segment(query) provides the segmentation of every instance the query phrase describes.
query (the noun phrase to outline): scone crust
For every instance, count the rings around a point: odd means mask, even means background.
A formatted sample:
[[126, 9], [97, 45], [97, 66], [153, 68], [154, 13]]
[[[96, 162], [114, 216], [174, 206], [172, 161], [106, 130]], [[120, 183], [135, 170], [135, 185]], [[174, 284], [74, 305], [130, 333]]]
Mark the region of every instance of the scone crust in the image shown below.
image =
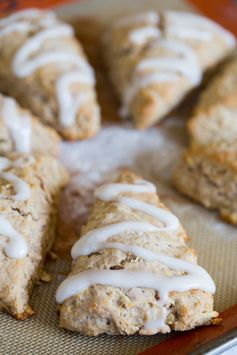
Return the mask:
[[[29, 110], [21, 108], [15, 100], [16, 115], [21, 119], [21, 117], [28, 116], [31, 122], [31, 152], [49, 154], [57, 156], [59, 152], [61, 139], [60, 137], [54, 129], [43, 125], [37, 117], [33, 116]], [[9, 128], [5, 120], [11, 121], [12, 117], [3, 118], [3, 109], [4, 101], [12, 98], [0, 94], [0, 155], [5, 155], [10, 153], [16, 150], [15, 144]]]
[[237, 122], [236, 118], [237, 114], [237, 52], [231, 59], [224, 63], [223, 68], [214, 77], [204, 90], [195, 109], [192, 117], [188, 123], [188, 129], [190, 136], [191, 144], [196, 145], [211, 145], [222, 141], [235, 142], [237, 141]]
[[37, 155], [36, 157], [24, 156], [17, 154], [12, 154], [7, 157], [13, 162], [18, 161], [18, 166], [7, 169], [12, 173], [21, 178], [31, 187], [31, 196], [25, 201], [18, 201], [6, 196], [10, 194], [12, 187], [4, 179], [0, 178], [0, 186], [1, 192], [5, 197], [0, 197], [0, 214], [10, 222], [15, 230], [22, 234], [27, 243], [28, 249], [27, 257], [16, 259], [7, 256], [2, 246], [0, 248], [0, 262], [1, 266], [0, 283], [0, 308], [10, 313], [17, 319], [24, 319], [32, 315], [33, 311], [30, 305], [30, 297], [33, 287], [40, 278], [45, 258], [51, 247], [54, 237], [57, 218], [57, 207], [61, 188], [68, 180], [68, 174], [58, 161], [54, 158], [50, 156]]
[[[173, 41], [173, 46], [178, 45], [186, 46], [193, 54], [197, 61], [197, 69], [193, 68], [193, 72], [198, 69], [202, 73], [213, 67], [232, 51], [235, 45], [234, 37], [229, 34], [231, 40], [226, 42], [219, 31], [214, 31], [215, 24], [212, 29], [210, 25], [210, 34], [212, 37], [212, 41], [196, 40], [192, 38], [184, 38], [177, 36], [175, 29], [177, 20], [180, 16], [178, 22], [182, 21], [183, 26], [187, 22], [186, 31], [189, 30], [190, 19], [185, 18], [191, 14], [172, 11], [158, 12], [135, 14], [133, 19], [137, 16], [139, 20], [132, 20], [121, 26], [121, 22], [126, 22], [126, 17], [113, 21], [111, 25], [106, 30], [102, 40], [103, 44], [103, 53], [112, 83], [122, 103], [130, 90], [133, 81], [137, 80], [138, 76], [136, 69], [141, 60], [152, 58], [177, 58], [173, 51], [161, 49], [158, 44], [167, 41]], [[194, 83], [189, 78], [184, 75], [180, 75], [173, 81], [169, 81], [153, 82], [141, 88], [134, 96], [126, 106], [126, 110], [121, 111], [123, 115], [132, 117], [136, 127], [140, 129], [144, 129], [158, 122], [168, 113], [181, 102], [184, 97], [195, 87], [199, 84], [201, 78]], [[158, 32], [157, 36], [147, 36], [144, 41], [133, 42], [130, 38], [144, 28], [151, 29]], [[192, 26], [200, 16], [192, 14], [193, 18]], [[154, 25], [154, 16], [157, 16], [157, 21]], [[201, 20], [208, 21], [203, 16]]]
[[190, 197], [199, 202], [208, 208], [218, 210], [220, 213], [222, 218], [231, 223], [236, 224], [237, 222], [237, 206], [236, 202], [237, 196], [237, 148], [236, 144], [230, 144], [227, 142], [223, 142], [218, 144], [214, 144], [209, 146], [194, 146], [188, 149], [179, 163], [174, 174], [173, 181], [176, 188], [182, 193]]
[[[115, 335], [122, 334], [130, 335], [137, 333], [151, 336], [151, 331], [144, 328], [149, 312], [157, 309], [157, 301], [160, 295], [153, 289], [148, 289], [143, 287], [127, 289], [109, 286], [94, 285], [79, 294], [65, 300], [60, 309], [60, 323], [61, 327], [95, 336], [104, 333]], [[200, 290], [193, 290], [185, 292], [170, 292], [169, 297], [169, 314], [166, 320], [166, 324], [160, 332], [165, 333], [171, 330], [186, 330], [202, 324], [207, 324], [218, 314], [213, 311], [213, 296]], [[82, 256], [74, 260], [70, 276], [89, 269], [107, 269], [111, 270], [126, 269], [142, 269], [169, 274], [174, 272], [158, 262], [149, 262], [132, 254], [115, 249], [106, 249], [87, 256]], [[131, 242], [141, 246], [145, 246], [151, 250], [170, 255], [190, 261], [196, 262], [196, 253], [186, 245], [187, 235], [181, 226], [178, 232], [170, 234], [166, 233], [150, 236], [133, 233], [128, 233], [126, 236]], [[88, 222], [82, 230], [82, 234], [98, 227], [113, 223], [132, 220], [149, 222], [157, 225], [158, 221], [152, 217], [131, 209], [117, 202], [104, 202], [97, 200], [91, 212]], [[160, 207], [166, 208], [155, 194], [130, 194], [126, 193], [125, 196], [129, 196]], [[118, 181], [124, 183], [136, 183], [141, 178], [127, 171], [122, 173]], [[109, 238], [110, 241], [122, 242], [124, 235], [120, 235]]]
[[[0, 90], [5, 93], [15, 98], [24, 107], [29, 109], [46, 124], [56, 129], [63, 138], [70, 140], [84, 139], [94, 136], [100, 128], [100, 110], [97, 102], [96, 93], [94, 87], [79, 83], [71, 85], [71, 90], [78, 95], [85, 92], [87, 93], [87, 100], [81, 103], [80, 108], [77, 112], [74, 123], [66, 127], [61, 124], [59, 117], [59, 107], [56, 89], [56, 82], [62, 75], [76, 69], [67, 63], [53, 63], [44, 65], [26, 77], [16, 77], [13, 72], [12, 65], [13, 60], [18, 50], [25, 44], [28, 39], [37, 34], [42, 30], [42, 26], [40, 22], [47, 15], [47, 11], [41, 11], [38, 16], [33, 21], [34, 28], [30, 31], [26, 31], [10, 33], [0, 38], [0, 47], [1, 51], [0, 60]], [[51, 51], [64, 50], [65, 53], [72, 53], [72, 55], [79, 55], [86, 61], [88, 61], [81, 45], [75, 36], [71, 37], [61, 36], [60, 38], [48, 39], [34, 55], [40, 55]], [[65, 24], [57, 19], [57, 24]]]

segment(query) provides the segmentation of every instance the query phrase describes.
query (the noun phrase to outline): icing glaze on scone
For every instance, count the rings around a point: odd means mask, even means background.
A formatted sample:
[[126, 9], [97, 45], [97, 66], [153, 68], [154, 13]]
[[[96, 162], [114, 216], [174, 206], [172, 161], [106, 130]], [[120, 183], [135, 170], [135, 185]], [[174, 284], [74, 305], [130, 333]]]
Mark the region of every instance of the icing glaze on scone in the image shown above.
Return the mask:
[[135, 44], [141, 44], [145, 43], [148, 38], [155, 38], [159, 37], [161, 33], [159, 29], [151, 26], [145, 26], [131, 32], [129, 36], [130, 41]]
[[147, 261], [157, 261], [162, 263], [173, 270], [182, 272], [182, 275], [168, 276], [145, 270], [96, 270], [92, 269], [81, 272], [66, 279], [59, 287], [56, 294], [57, 301], [61, 303], [70, 297], [78, 294], [92, 285], [96, 284], [126, 288], [142, 287], [154, 289], [159, 292], [159, 299], [158, 303], [161, 310], [157, 315], [151, 312], [145, 325], [144, 329], [154, 333], [165, 327], [165, 323], [168, 313], [167, 305], [169, 292], [175, 291], [181, 292], [197, 288], [207, 292], [215, 293], [215, 284], [207, 272], [201, 267], [193, 263], [174, 257], [158, 253], [134, 244], [127, 244], [125, 238], [124, 243], [110, 242], [106, 241], [111, 237], [123, 233], [134, 231], [134, 232], [143, 233], [155, 231], [178, 231], [180, 227], [179, 221], [173, 214], [166, 210], [130, 197], [121, 196], [120, 193], [155, 193], [156, 189], [154, 185], [143, 180], [133, 184], [112, 184], [104, 185], [96, 190], [95, 196], [102, 201], [113, 201], [156, 218], [160, 224], [160, 228], [150, 223], [131, 220], [112, 224], [91, 230], [80, 238], [72, 248], [72, 256], [75, 260], [78, 256], [90, 255], [104, 249], [118, 249], [126, 253], [130, 253]]
[[15, 147], [16, 151], [23, 153], [29, 153], [31, 150], [32, 130], [31, 123], [31, 118], [29, 114], [19, 115], [16, 105], [16, 102], [12, 98], [6, 97], [3, 100], [2, 109], [1, 113], [6, 124], [10, 131]]
[[184, 77], [194, 85], [198, 85], [201, 80], [201, 69], [194, 51], [184, 43], [171, 40], [160, 39], [153, 44], [153, 48], [161, 49], [167, 53], [159, 57], [155, 56], [153, 57], [147, 56], [147, 58], [141, 59], [138, 63], [134, 71], [132, 82], [125, 92], [123, 106], [121, 112], [122, 116], [127, 116], [129, 112], [129, 107], [131, 102], [140, 90], [151, 85], [173, 82], [177, 81], [182, 76]]
[[236, 122], [237, 110], [237, 52], [235, 52], [233, 56], [227, 61], [223, 65], [218, 72], [212, 79], [201, 93], [192, 115], [188, 121], [188, 131], [190, 135], [191, 145], [207, 145], [207, 146], [225, 141], [231, 145], [237, 141], [237, 126]]
[[132, 15], [116, 20], [109, 26], [104, 38], [105, 59], [108, 66], [111, 79], [121, 101], [121, 108], [120, 112], [122, 117], [132, 117], [137, 128], [146, 128], [158, 121], [174, 108], [184, 98], [187, 93], [200, 84], [204, 72], [218, 63], [232, 51], [236, 44], [235, 36], [212, 21], [196, 14], [171, 11], [165, 11], [160, 13], [152, 12]]
[[20, 21], [20, 23], [24, 22], [25, 17], [27, 17], [27, 19], [33, 20], [38, 18], [39, 16], [43, 15], [44, 17], [43, 21], [48, 23], [52, 21], [55, 21], [55, 15], [53, 12], [47, 11], [43, 11], [35, 8], [31, 8], [31, 9], [22, 10], [12, 14], [5, 18], [0, 19], [0, 27], [2, 31], [4, 27], [5, 28], [6, 28], [12, 25], [16, 25], [16, 21]]
[[[13, 152], [8, 154], [7, 158], [0, 157], [0, 271], [0, 311], [6, 311], [11, 314], [17, 319], [23, 320], [33, 315], [33, 311], [30, 305], [30, 297], [34, 286], [40, 279], [45, 258], [52, 245], [55, 231], [57, 211], [57, 204], [59, 199], [58, 190], [62, 186], [68, 181], [68, 175], [64, 168], [57, 159], [49, 155], [43, 154], [25, 155]], [[9, 182], [5, 180], [7, 174], [11, 174], [18, 178], [18, 181]]]
[[166, 11], [166, 19], [169, 24], [167, 27], [167, 32], [177, 37], [185, 39], [191, 39], [195, 41], [210, 41], [214, 38], [215, 34], [219, 35], [231, 46], [235, 46], [236, 42], [235, 37], [229, 32], [219, 25], [213, 21], [207, 18], [190, 13], [170, 11]]
[[41, 20], [41, 24], [46, 25], [55, 24], [56, 18], [54, 13], [49, 11], [42, 12], [41, 10], [35, 9], [28, 9], [20, 11], [0, 20], [0, 37], [2, 37], [10, 34], [16, 32], [23, 32], [32, 30], [36, 27], [33, 21], [37, 19], [38, 17], [43, 15], [43, 18]]
[[0, 235], [8, 239], [5, 241], [0, 239], [0, 244], [4, 249], [7, 256], [11, 258], [19, 259], [24, 258], [27, 254], [27, 244], [23, 236], [14, 229], [12, 225], [6, 218], [1, 215], [0, 216]]
[[[10, 182], [13, 186], [16, 193], [17, 194], [7, 196], [5, 197], [20, 201], [24, 201], [30, 198], [31, 192], [31, 190], [29, 186], [25, 181], [18, 177], [14, 174], [10, 172], [6, 172], [3, 170], [10, 168], [15, 165], [12, 165], [11, 161], [6, 158], [2, 157], [0, 157], [0, 178]], [[4, 195], [0, 193], [0, 197], [4, 197]]]
[[[58, 102], [60, 109], [60, 119], [63, 126], [72, 125], [75, 119], [76, 114], [79, 110], [82, 103], [86, 102], [89, 98], [89, 94], [85, 92], [80, 94], [76, 99], [70, 93], [70, 84], [78, 82], [82, 84], [89, 85], [94, 85], [95, 83], [94, 75], [90, 69], [85, 63], [81, 62], [81, 70], [73, 71], [67, 74], [62, 75], [58, 80], [56, 90], [57, 90]], [[78, 58], [77, 61], [79, 63]]]
[[94, 74], [92, 69], [80, 53], [76, 53], [72, 51], [65, 50], [63, 47], [52, 50], [44, 50], [41, 55], [39, 51], [47, 45], [47, 41], [63, 37], [68, 38], [73, 37], [74, 32], [71, 26], [59, 23], [54, 14], [50, 12], [42, 12], [38, 10], [29, 9], [15, 14], [5, 19], [0, 22], [0, 37], [15, 31], [23, 31], [37, 30], [35, 34], [26, 40], [16, 53], [13, 59], [12, 64], [13, 73], [20, 78], [25, 78], [31, 75], [38, 70], [47, 65], [54, 63], [58, 65], [61, 63], [69, 66], [70, 70], [60, 75], [56, 83], [56, 90], [59, 109], [59, 119], [62, 127], [68, 127], [75, 124], [76, 116], [80, 109], [81, 105], [91, 97], [87, 91], [74, 94], [71, 89], [71, 84], [82, 84], [91, 87], [95, 84]]
[[19, 106], [17, 102], [13, 98], [0, 94], [0, 155], [6, 155], [14, 151], [21, 153], [34, 153], [39, 152], [53, 155], [57, 155], [59, 151], [59, 144], [61, 140], [59, 136], [54, 129], [43, 125], [38, 118], [33, 116], [30, 111]]
[[178, 163], [173, 175], [173, 183], [179, 192], [200, 203], [205, 207], [209, 209], [218, 211], [221, 218], [230, 223], [237, 224], [237, 141], [222, 140], [211, 144], [195, 144], [187, 148], [182, 157]]
[[140, 14], [130, 15], [117, 20], [114, 22], [114, 26], [117, 27], [124, 27], [138, 24], [143, 23], [148, 23], [151, 25], [157, 25], [160, 19], [159, 14], [155, 12], [151, 11]]

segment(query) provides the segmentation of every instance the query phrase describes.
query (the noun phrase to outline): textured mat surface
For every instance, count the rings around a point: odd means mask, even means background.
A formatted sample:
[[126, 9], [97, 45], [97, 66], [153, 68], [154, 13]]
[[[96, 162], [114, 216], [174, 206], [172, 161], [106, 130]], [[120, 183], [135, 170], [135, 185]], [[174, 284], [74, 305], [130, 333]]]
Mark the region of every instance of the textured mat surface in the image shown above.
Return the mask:
[[[237, 229], [220, 221], [216, 213], [207, 210], [176, 193], [170, 185], [170, 177], [177, 161], [186, 144], [185, 125], [185, 118], [189, 114], [188, 110], [182, 109], [160, 125], [145, 132], [138, 132], [131, 128], [128, 124], [119, 122], [112, 117], [116, 123], [108, 124], [97, 137], [89, 141], [77, 143], [64, 144], [62, 150], [62, 160], [72, 173], [72, 180], [63, 197], [61, 212], [60, 236], [57, 240], [55, 247], [61, 257], [56, 261], [47, 262], [46, 269], [52, 274], [52, 281], [48, 283], [43, 283], [35, 288], [32, 299], [32, 304], [37, 313], [35, 317], [23, 322], [17, 322], [6, 314], [0, 314], [0, 354], [37, 355], [60, 354], [75, 354], [92, 355], [96, 354], [133, 355], [155, 344], [167, 336], [161, 336], [141, 337], [137, 336], [125, 337], [115, 337], [103, 336], [91, 338], [63, 330], [58, 327], [57, 306], [54, 299], [55, 290], [70, 269], [70, 262], [62, 259], [69, 256], [70, 247], [74, 239], [86, 217], [87, 212], [93, 199], [92, 195], [93, 187], [101, 181], [108, 179], [113, 172], [121, 167], [128, 166], [156, 184], [160, 195], [163, 200], [180, 219], [191, 238], [190, 244], [196, 249], [199, 256], [199, 263], [206, 268], [215, 280], [217, 287], [215, 300], [216, 310], [221, 311], [237, 302], [237, 275], [236, 270], [237, 256]], [[82, 4], [82, 12], [89, 14], [97, 8], [87, 7], [85, 0]], [[112, 116], [116, 110], [107, 110], [103, 107], [106, 116]], [[173, 1], [175, 7], [184, 8], [181, 1]], [[108, 98], [104, 89], [102, 99], [108, 106]], [[144, 6], [144, 2], [138, 0], [139, 6]], [[84, 40], [89, 35], [84, 33]], [[98, 1], [91, 2], [98, 5]], [[167, 3], [172, 5], [172, 0]]]

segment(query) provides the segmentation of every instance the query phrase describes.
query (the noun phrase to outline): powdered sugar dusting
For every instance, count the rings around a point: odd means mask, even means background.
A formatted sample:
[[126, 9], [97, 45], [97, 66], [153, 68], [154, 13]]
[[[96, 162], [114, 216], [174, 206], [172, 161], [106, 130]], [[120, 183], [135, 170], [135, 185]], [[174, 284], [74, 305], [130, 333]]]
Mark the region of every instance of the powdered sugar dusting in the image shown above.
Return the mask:
[[155, 127], [146, 131], [138, 131], [125, 124], [122, 126], [106, 126], [95, 138], [85, 141], [73, 143], [64, 143], [61, 156], [63, 162], [71, 172], [76, 173], [80, 172], [80, 179], [82, 175], [86, 176], [86, 180], [97, 182], [102, 180], [109, 174], [115, 170], [124, 167], [130, 167], [136, 171], [141, 173], [149, 178], [150, 175], [162, 169], [161, 165], [168, 165], [170, 161], [169, 155], [173, 154], [172, 159], [178, 156], [181, 149], [180, 144], [174, 138], [171, 131], [177, 128], [175, 120], [170, 120], [168, 124], [161, 127]]
[[63, 143], [61, 153], [61, 160], [71, 173], [71, 180], [70, 184], [63, 193], [60, 213], [62, 223], [60, 227], [60, 232], [72, 236], [67, 238], [68, 249], [78, 236], [81, 226], [85, 223], [88, 212], [94, 200], [93, 193], [95, 187], [105, 181], [111, 181], [120, 168], [128, 168], [156, 184], [159, 182], [159, 192], [166, 191], [172, 170], [173, 170], [183, 148], [183, 143], [184, 121], [175, 118], [169, 120], [161, 125], [145, 131], [140, 131], [136, 130], [124, 122], [120, 126], [114, 125], [109, 125], [103, 128], [99, 134], [92, 139], [84, 141], [71, 143]]
[[92, 139], [85, 141], [73, 143], [63, 143], [61, 154], [61, 159], [71, 173], [71, 182], [64, 192], [61, 207], [61, 216], [62, 224], [59, 232], [64, 234], [60, 241], [60, 248], [69, 253], [71, 247], [79, 235], [81, 227], [86, 221], [89, 210], [94, 201], [93, 193], [96, 186], [103, 182], [112, 180], [120, 168], [127, 167], [156, 184], [160, 196], [164, 203], [171, 208], [191, 234], [196, 236], [192, 243], [202, 256], [202, 235], [212, 235], [211, 240], [219, 238], [224, 242], [223, 238], [227, 241], [232, 242], [236, 240], [234, 228], [218, 220], [217, 214], [210, 212], [186, 198], [181, 197], [171, 186], [170, 179], [177, 162], [186, 145], [185, 121], [177, 116], [167, 120], [160, 125], [145, 131], [137, 131], [126, 123], [119, 125], [108, 125], [102, 129], [100, 133]]

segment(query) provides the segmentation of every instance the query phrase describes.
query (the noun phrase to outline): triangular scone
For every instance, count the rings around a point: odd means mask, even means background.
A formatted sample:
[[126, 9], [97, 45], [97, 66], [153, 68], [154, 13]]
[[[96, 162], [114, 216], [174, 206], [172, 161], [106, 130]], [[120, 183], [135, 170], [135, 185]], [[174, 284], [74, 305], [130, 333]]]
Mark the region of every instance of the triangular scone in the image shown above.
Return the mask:
[[59, 151], [60, 137], [53, 128], [48, 127], [44, 125], [27, 110], [20, 107], [14, 99], [0, 94], [0, 154], [4, 155], [10, 152], [15, 151], [22, 153], [40, 152], [53, 155], [57, 155]]
[[73, 265], [72, 271], [59, 287], [56, 294], [56, 299], [61, 305], [60, 326], [89, 335], [97, 335], [102, 333], [113, 334], [132, 334], [137, 333], [145, 335], [170, 332], [172, 330], [186, 330], [201, 325], [210, 323], [217, 314], [213, 309], [213, 294], [215, 290], [215, 285], [206, 271], [196, 264], [196, 253], [186, 245], [187, 235], [177, 219], [162, 203], [157, 196], [155, 186], [130, 172], [122, 172], [117, 183], [104, 185], [97, 189], [95, 194], [97, 198], [89, 218], [88, 222], [82, 231], [82, 236], [72, 248]]
[[122, 106], [121, 111], [122, 116], [131, 116], [134, 120], [136, 127], [141, 128], [146, 128], [157, 122], [177, 105], [191, 89], [199, 85], [204, 71], [221, 61], [236, 45], [234, 36], [217, 24], [206, 18], [195, 14], [171, 11], [161, 13], [151, 12], [134, 15], [115, 20], [107, 30], [103, 38], [104, 46], [104, 55], [112, 82], [120, 98]]
[[16, 13], [0, 20], [0, 90], [5, 93], [16, 98], [21, 105], [29, 109], [45, 123], [53, 127], [66, 139], [72, 140], [87, 138], [96, 134], [100, 126], [100, 112], [95, 93], [95, 78], [94, 73], [88, 62], [81, 45], [74, 36], [73, 28], [68, 24], [61, 22], [52, 12], [35, 9], [27, 9]]
[[204, 205], [205, 207], [218, 210], [220, 213], [222, 218], [231, 223], [237, 224], [237, 143], [231, 144], [227, 142], [223, 142], [211, 145], [194, 146], [186, 151], [175, 172], [173, 179], [174, 184], [179, 191]]
[[201, 95], [200, 100], [196, 108], [193, 116], [189, 121], [188, 126], [192, 144], [207, 145], [223, 141], [228, 141], [229, 143], [237, 141], [237, 55], [227, 62], [220, 74], [218, 73]]
[[57, 207], [59, 202], [60, 192], [62, 188], [68, 181], [68, 175], [65, 169], [55, 157], [44, 155], [27, 156], [16, 154], [12, 154], [7, 157], [0, 157], [0, 189], [1, 193], [0, 198], [0, 310], [5, 310], [11, 314], [16, 318], [21, 320], [31, 316], [33, 312], [30, 306], [30, 297], [34, 286], [40, 279], [45, 259], [53, 243], [55, 232], [58, 211]]

